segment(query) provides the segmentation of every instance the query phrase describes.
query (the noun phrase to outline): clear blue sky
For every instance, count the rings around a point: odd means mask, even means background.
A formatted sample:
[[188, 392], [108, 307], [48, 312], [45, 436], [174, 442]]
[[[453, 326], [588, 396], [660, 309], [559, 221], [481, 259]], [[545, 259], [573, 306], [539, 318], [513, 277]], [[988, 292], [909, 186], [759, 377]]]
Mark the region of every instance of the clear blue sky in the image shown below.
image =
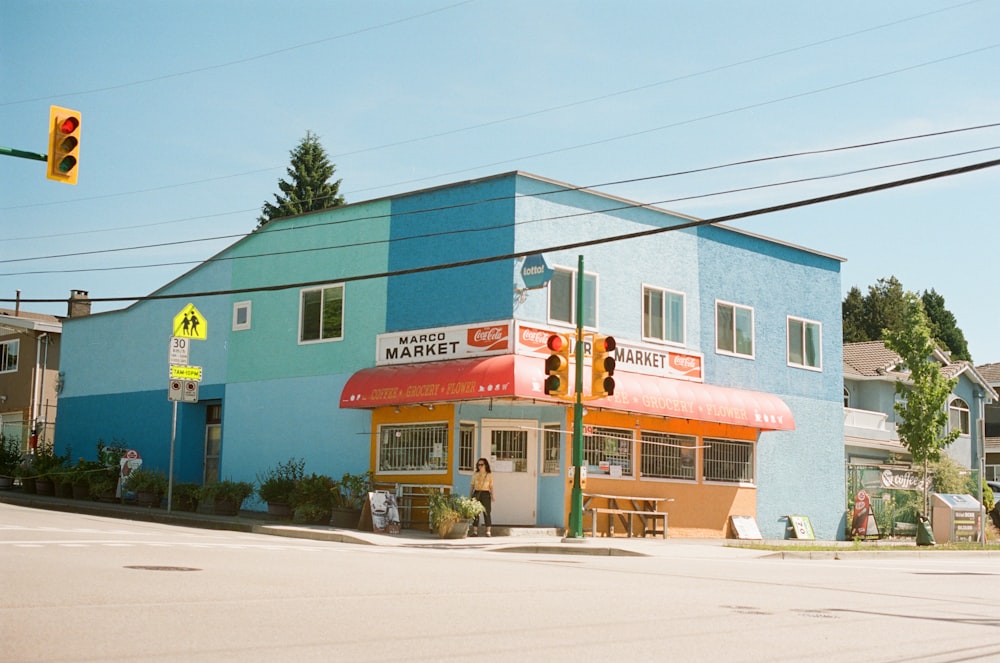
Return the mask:
[[[0, 156], [0, 299], [64, 299], [75, 288], [97, 297], [136, 297], [150, 293], [253, 229], [262, 203], [272, 198], [291, 151], [309, 129], [320, 135], [349, 203], [517, 169], [577, 185], [592, 186], [766, 157], [1000, 122], [1000, 3], [995, 0], [846, 2], [560, 2], [541, 0], [279, 1], [230, 0], [106, 1], [38, 0], [5, 4], [0, 11], [0, 145], [44, 153], [49, 104], [81, 109], [84, 118], [78, 186], [47, 181], [43, 163]], [[1000, 361], [995, 287], [1000, 168], [736, 222], [745, 229], [843, 258], [843, 291], [894, 275], [910, 290], [936, 289], [957, 317], [977, 364]], [[1000, 149], [834, 178], [722, 195], [705, 194], [1000, 147], [1000, 129], [992, 128], [935, 138], [606, 186], [606, 192], [706, 219], [1000, 157]], [[41, 259], [47, 256], [223, 236], [228, 238], [147, 249]], [[65, 304], [24, 304], [27, 309], [65, 315]], [[184, 262], [140, 269], [112, 268]]]

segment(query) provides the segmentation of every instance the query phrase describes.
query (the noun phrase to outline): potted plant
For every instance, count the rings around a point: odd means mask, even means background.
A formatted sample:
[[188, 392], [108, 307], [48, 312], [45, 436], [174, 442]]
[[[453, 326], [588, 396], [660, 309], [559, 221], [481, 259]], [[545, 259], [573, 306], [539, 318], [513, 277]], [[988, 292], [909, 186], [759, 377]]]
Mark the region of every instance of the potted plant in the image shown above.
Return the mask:
[[55, 475], [61, 475], [65, 470], [64, 466], [69, 456], [59, 456], [54, 453], [51, 447], [39, 448], [33, 456], [29, 467], [36, 480], [36, 489], [38, 494], [51, 496], [55, 494]]
[[244, 500], [254, 493], [254, 486], [250, 482], [229, 480], [222, 480], [202, 487], [200, 491], [200, 500], [212, 503], [214, 512], [218, 515], [237, 515]]
[[374, 477], [371, 471], [360, 474], [345, 473], [337, 484], [338, 489], [330, 517], [330, 524], [336, 527], [356, 529], [360, 522], [363, 507], [368, 495], [374, 489]]
[[314, 473], [300, 479], [297, 483], [292, 496], [291, 505], [293, 512], [293, 517], [296, 521], [316, 524], [329, 522], [334, 505], [338, 499], [339, 491], [336, 481], [328, 476]]
[[431, 493], [428, 498], [430, 522], [431, 529], [439, 534], [443, 538], [463, 538], [467, 535], [470, 521], [484, 510], [483, 506], [477, 499], [456, 494]]
[[7, 438], [0, 432], [0, 490], [10, 490], [13, 486], [14, 479], [17, 474], [21, 459], [21, 453], [20, 446], [16, 440]]
[[162, 471], [153, 469], [145, 469], [141, 467], [132, 471], [125, 480], [124, 485], [125, 489], [136, 492], [136, 501], [139, 506], [159, 506], [161, 500], [167, 489], [167, 477]]
[[257, 492], [261, 500], [267, 503], [268, 513], [273, 516], [287, 518], [292, 516], [291, 504], [296, 485], [304, 476], [305, 461], [301, 459], [290, 458], [289, 460], [278, 464], [265, 472], [257, 476], [258, 487]]
[[81, 458], [68, 475], [68, 480], [71, 485], [72, 497], [75, 499], [88, 499], [91, 497], [90, 492], [90, 486], [91, 478], [98, 474], [107, 472], [102, 463], [91, 461], [87, 461]]
[[172, 494], [173, 504], [173, 508], [180, 511], [191, 512], [197, 511], [199, 501], [201, 486], [194, 483], [178, 483], [173, 486]]

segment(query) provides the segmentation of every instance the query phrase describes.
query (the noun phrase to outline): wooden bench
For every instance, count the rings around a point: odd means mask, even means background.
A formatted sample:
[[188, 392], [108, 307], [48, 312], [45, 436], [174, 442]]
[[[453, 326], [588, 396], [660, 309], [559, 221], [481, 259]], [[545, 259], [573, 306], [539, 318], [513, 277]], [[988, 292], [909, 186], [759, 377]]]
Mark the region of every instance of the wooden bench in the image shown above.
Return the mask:
[[633, 537], [633, 517], [638, 517], [642, 527], [640, 536], [660, 536], [665, 539], [667, 527], [667, 513], [661, 512], [614, 508], [592, 507], [587, 509], [591, 516], [591, 533], [592, 537], [597, 537], [597, 521], [598, 515], [606, 515], [608, 526], [607, 536], [614, 537], [614, 527], [615, 517], [620, 518], [626, 529], [628, 537]]

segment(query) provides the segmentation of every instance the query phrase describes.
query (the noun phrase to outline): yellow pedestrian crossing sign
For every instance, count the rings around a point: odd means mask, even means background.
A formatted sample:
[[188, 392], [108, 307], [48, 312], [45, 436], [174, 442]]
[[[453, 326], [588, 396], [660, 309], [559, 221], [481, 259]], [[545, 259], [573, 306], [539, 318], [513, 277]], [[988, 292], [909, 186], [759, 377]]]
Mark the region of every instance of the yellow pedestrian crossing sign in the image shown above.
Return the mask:
[[193, 304], [187, 304], [173, 319], [173, 336], [178, 337], [197, 340], [207, 340], [207, 321], [201, 313], [195, 308]]

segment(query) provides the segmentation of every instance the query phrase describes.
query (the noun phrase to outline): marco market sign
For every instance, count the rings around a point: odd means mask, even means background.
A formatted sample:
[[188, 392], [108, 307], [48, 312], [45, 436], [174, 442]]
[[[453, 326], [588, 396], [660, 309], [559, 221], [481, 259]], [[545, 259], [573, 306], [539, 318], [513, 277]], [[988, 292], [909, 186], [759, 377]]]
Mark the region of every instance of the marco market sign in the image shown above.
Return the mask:
[[[556, 330], [530, 326], [508, 320], [501, 321], [387, 333], [378, 335], [376, 365], [398, 365], [458, 359], [474, 358], [513, 353], [543, 357], [550, 354], [545, 344], [552, 333], [567, 333], [565, 329]], [[615, 356], [618, 370], [649, 375], [701, 382], [703, 378], [703, 359], [701, 354], [677, 349], [619, 340]], [[585, 347], [586, 363], [589, 363], [590, 349], [588, 341]]]

